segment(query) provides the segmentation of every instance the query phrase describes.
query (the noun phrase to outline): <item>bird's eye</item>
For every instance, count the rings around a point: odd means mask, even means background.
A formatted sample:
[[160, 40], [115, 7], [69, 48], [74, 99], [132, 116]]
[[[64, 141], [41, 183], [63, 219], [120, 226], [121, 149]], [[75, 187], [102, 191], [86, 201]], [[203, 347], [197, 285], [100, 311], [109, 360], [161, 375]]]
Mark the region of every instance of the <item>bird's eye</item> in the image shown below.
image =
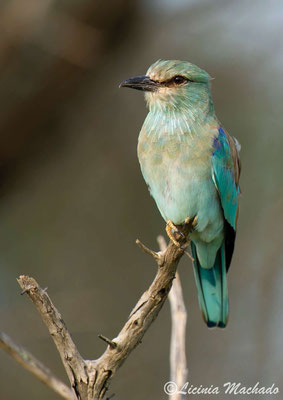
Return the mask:
[[187, 82], [187, 79], [185, 77], [178, 75], [174, 77], [173, 80], [174, 83], [179, 85], [180, 84]]

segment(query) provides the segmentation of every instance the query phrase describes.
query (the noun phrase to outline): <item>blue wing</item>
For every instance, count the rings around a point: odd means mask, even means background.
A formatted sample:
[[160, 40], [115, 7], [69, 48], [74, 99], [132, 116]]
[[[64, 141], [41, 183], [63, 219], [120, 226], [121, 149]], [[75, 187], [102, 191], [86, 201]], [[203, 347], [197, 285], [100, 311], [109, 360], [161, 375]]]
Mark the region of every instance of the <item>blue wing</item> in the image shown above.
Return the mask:
[[212, 178], [219, 194], [219, 200], [221, 203], [225, 219], [224, 228], [224, 239], [218, 251], [212, 268], [203, 268], [199, 262], [197, 246], [192, 240], [191, 244], [192, 252], [194, 259], [194, 271], [198, 291], [199, 303], [202, 310], [203, 316], [208, 326], [212, 327], [216, 326], [225, 327], [228, 320], [228, 295], [226, 277], [226, 272], [229, 268], [233, 254], [236, 231], [236, 225], [238, 210], [239, 185], [240, 165], [238, 155], [239, 145], [237, 141], [232, 138], [220, 127], [217, 135], [213, 140], [212, 163]]
[[220, 127], [218, 135], [214, 139], [213, 143], [212, 164], [212, 177], [218, 191], [225, 218], [234, 230], [236, 230], [236, 226], [238, 211], [238, 206], [240, 190], [238, 185], [240, 170], [240, 165], [238, 155], [238, 143], [234, 140]]
[[238, 155], [239, 145], [237, 141], [231, 137], [220, 127], [218, 133], [213, 142], [212, 163], [212, 178], [219, 194], [219, 198], [223, 211], [225, 219], [224, 228], [224, 239], [217, 253], [214, 264], [212, 268], [203, 268], [199, 261], [196, 244], [192, 241], [191, 246], [194, 259], [194, 269], [196, 282], [198, 290], [199, 303], [202, 310], [204, 319], [209, 327], [219, 326], [220, 327], [225, 327], [228, 320], [228, 295], [226, 277], [226, 272], [229, 268], [233, 254], [236, 231], [236, 226], [238, 210], [238, 200], [240, 191], [239, 187], [240, 163]]

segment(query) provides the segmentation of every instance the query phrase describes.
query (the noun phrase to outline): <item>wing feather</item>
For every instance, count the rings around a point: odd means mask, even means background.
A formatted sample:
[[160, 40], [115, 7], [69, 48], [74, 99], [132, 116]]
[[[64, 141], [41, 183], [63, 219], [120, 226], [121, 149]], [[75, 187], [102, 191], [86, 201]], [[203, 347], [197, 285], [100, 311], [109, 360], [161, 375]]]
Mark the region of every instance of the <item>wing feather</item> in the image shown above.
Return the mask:
[[239, 152], [240, 146], [237, 140], [231, 136], [220, 127], [218, 135], [214, 139], [213, 143], [212, 166], [212, 177], [215, 185], [218, 191], [225, 218], [230, 225], [236, 230], [238, 212], [240, 188], [239, 187], [239, 180], [241, 167], [239, 157]]

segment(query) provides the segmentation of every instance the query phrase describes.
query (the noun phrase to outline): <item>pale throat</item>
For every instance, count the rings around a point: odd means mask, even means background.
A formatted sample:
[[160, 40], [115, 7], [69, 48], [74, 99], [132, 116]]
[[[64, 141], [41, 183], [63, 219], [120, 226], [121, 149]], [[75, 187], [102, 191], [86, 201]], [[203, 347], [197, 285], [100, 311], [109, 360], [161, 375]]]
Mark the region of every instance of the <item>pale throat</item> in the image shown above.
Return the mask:
[[195, 135], [200, 136], [202, 133], [202, 128], [213, 121], [217, 121], [210, 95], [198, 97], [200, 96], [174, 96], [165, 91], [160, 93], [146, 93], [145, 96], [149, 111], [144, 124], [143, 128], [148, 135], [160, 136], [161, 132], [165, 132], [169, 135], [176, 135], [180, 136], [188, 134], [191, 136]]

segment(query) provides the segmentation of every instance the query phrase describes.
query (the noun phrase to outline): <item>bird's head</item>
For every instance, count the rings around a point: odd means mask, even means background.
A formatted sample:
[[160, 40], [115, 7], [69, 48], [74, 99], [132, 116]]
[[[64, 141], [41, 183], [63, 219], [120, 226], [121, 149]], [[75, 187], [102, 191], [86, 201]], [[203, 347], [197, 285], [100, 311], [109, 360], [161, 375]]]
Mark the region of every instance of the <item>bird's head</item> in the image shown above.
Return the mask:
[[201, 105], [203, 103], [208, 105], [210, 101], [210, 82], [211, 78], [209, 74], [195, 65], [188, 62], [176, 60], [157, 60], [148, 70], [146, 75], [138, 76], [128, 79], [121, 83], [119, 87], [127, 87], [144, 91], [146, 100], [151, 110], [157, 109], [169, 110], [167, 109], [179, 110], [187, 107], [191, 107], [195, 104]]

